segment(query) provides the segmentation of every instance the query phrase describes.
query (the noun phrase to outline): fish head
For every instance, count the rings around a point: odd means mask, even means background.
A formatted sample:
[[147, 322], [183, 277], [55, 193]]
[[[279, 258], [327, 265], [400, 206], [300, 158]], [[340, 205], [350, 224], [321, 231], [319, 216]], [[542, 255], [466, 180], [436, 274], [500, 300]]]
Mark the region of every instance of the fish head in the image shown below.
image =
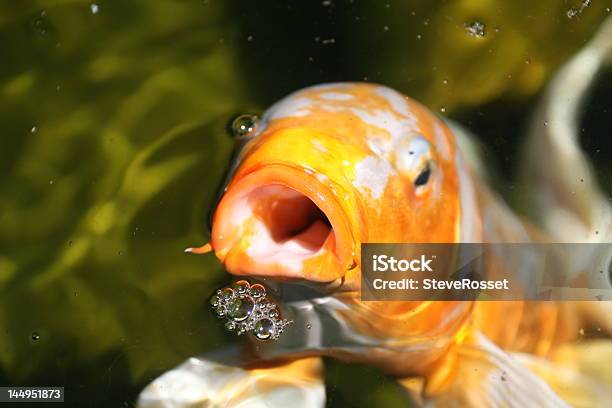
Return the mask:
[[454, 140], [446, 125], [420, 104], [384, 86], [370, 84], [340, 83], [307, 88], [290, 95], [270, 108], [239, 154], [236, 168], [222, 195], [212, 220], [211, 247], [228, 271], [234, 275], [299, 280], [322, 283], [342, 282], [342, 287], [353, 290], [360, 286], [360, 244], [365, 243], [417, 242], [457, 242], [460, 211]]

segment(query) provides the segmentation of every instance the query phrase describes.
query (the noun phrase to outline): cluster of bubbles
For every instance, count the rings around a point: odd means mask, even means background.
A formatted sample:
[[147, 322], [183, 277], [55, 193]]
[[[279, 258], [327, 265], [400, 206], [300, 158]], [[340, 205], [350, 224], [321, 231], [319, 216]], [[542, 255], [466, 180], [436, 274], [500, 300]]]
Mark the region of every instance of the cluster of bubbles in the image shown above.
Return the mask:
[[472, 36], [477, 37], [484, 37], [485, 35], [485, 28], [486, 28], [485, 24], [479, 21], [472, 21], [474, 22], [466, 23], [465, 22], [464, 27], [467, 33]]
[[219, 289], [210, 300], [210, 304], [217, 317], [226, 319], [225, 328], [240, 335], [250, 332], [259, 340], [274, 340], [278, 338], [288, 324], [293, 321], [281, 318], [280, 311], [277, 305], [266, 297], [266, 292], [264, 286], [260, 284], [251, 284], [244, 280], [239, 280], [230, 287]]

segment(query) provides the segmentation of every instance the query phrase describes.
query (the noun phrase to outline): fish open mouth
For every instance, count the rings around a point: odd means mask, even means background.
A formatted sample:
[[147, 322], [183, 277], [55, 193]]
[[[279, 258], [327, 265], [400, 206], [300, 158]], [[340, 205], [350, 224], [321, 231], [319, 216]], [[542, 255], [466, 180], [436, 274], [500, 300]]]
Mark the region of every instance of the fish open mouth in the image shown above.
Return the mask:
[[334, 235], [332, 227], [326, 215], [305, 195], [289, 187], [281, 185], [269, 185], [257, 188], [248, 195], [247, 201], [254, 216], [261, 220], [265, 230], [258, 238], [265, 242], [261, 247], [261, 256], [275, 256], [279, 254], [286, 256], [307, 256], [318, 253], [328, 240], [333, 241]]
[[229, 272], [238, 275], [255, 275], [305, 279], [317, 281], [330, 281], [341, 277], [351, 263], [350, 257], [352, 241], [345, 216], [329, 189], [309, 174], [284, 166], [269, 166], [250, 173], [229, 187], [219, 204], [213, 220], [212, 245], [217, 255], [224, 263]]

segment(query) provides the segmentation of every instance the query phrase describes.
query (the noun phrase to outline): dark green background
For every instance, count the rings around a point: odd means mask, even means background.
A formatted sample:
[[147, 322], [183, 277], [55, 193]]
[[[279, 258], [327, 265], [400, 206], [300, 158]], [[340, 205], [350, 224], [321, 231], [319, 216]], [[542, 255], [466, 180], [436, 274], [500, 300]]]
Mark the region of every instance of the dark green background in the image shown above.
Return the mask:
[[[65, 386], [68, 406], [132, 406], [139, 390], [154, 377], [192, 355], [221, 346], [234, 337], [224, 333], [205, 305], [210, 293], [230, 280], [213, 256], [186, 256], [182, 249], [206, 241], [205, 219], [232, 148], [225, 126], [238, 112], [257, 112], [292, 90], [319, 82], [366, 80], [387, 84], [456, 119], [478, 133], [492, 165], [500, 172], [498, 190], [512, 196], [517, 152], [537, 96], [553, 70], [580, 48], [609, 13], [602, 2], [595, 2], [576, 18], [567, 19], [566, 11], [578, 2], [544, 0], [540, 1], [240, 1], [236, 0], [98, 1], [95, 15], [89, 2], [74, 0], [22, 1], [1, 0], [0, 13], [0, 384]], [[403, 403], [396, 384], [370, 368], [326, 361], [329, 407], [394, 406]], [[611, 154], [609, 140], [612, 81], [609, 72], [602, 80], [585, 111], [583, 141], [609, 191]], [[486, 26], [483, 39], [467, 35], [463, 24], [481, 20]]]

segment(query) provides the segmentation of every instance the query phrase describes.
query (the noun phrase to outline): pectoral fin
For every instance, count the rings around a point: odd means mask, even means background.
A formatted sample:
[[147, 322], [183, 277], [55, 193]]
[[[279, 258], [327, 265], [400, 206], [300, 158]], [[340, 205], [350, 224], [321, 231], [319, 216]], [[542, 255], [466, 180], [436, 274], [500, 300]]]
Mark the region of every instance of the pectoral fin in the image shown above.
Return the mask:
[[[477, 333], [468, 333], [460, 342], [452, 346], [447, 355], [428, 375], [422, 388], [420, 399], [425, 406], [442, 407], [567, 407], [570, 406], [558, 396], [548, 384], [514, 357], [500, 349], [482, 335]], [[401, 382], [413, 396], [415, 392], [414, 380], [402, 380]]]
[[243, 368], [232, 364], [225, 364], [214, 356], [193, 357], [179, 366], [165, 373], [147, 386], [140, 394], [137, 406], [143, 408], [215, 407], [284, 408], [289, 406], [304, 408], [322, 408], [325, 403], [325, 390], [322, 378], [322, 362], [320, 358], [308, 358], [262, 367]]

